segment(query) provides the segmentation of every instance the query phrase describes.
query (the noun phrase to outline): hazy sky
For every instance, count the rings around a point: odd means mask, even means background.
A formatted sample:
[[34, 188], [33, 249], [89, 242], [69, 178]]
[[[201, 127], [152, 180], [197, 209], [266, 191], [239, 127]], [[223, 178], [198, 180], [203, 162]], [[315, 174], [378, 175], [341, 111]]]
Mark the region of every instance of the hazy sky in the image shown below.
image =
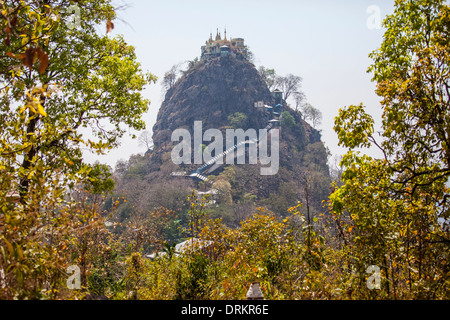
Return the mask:
[[[322, 111], [323, 119], [320, 129], [323, 141], [333, 154], [342, 154], [346, 151], [339, 147], [337, 136], [333, 130], [334, 118], [341, 107], [363, 102], [379, 125], [381, 113], [378, 96], [374, 93], [375, 85], [366, 71], [371, 63], [368, 54], [379, 47], [382, 41], [384, 30], [368, 28], [367, 21], [373, 22], [374, 11], [367, 10], [373, 6], [379, 8], [382, 18], [393, 12], [394, 0], [323, 0], [311, 1], [287, 0], [269, 1], [263, 0], [191, 1], [166, 0], [162, 1], [132, 0], [116, 1], [116, 4], [128, 3], [130, 7], [118, 13], [120, 20], [115, 21], [114, 35], [123, 34], [128, 43], [136, 47], [137, 59], [142, 63], [142, 68], [156, 75], [161, 81], [165, 72], [175, 64], [200, 56], [200, 48], [212, 32], [215, 37], [217, 27], [222, 32], [226, 26], [228, 37], [243, 37], [255, 57], [255, 65], [274, 68], [279, 75], [293, 74], [303, 77], [302, 87], [309, 103]], [[119, 159], [127, 160], [130, 155], [145, 152], [144, 148], [138, 146], [138, 142], [126, 136], [122, 141], [122, 145], [103, 157], [86, 153], [86, 160], [92, 162], [96, 160], [114, 166]], [[144, 92], [145, 97], [152, 101], [148, 112], [144, 117], [149, 131], [153, 128], [163, 98], [159, 81]], [[368, 152], [377, 155], [375, 151]]]

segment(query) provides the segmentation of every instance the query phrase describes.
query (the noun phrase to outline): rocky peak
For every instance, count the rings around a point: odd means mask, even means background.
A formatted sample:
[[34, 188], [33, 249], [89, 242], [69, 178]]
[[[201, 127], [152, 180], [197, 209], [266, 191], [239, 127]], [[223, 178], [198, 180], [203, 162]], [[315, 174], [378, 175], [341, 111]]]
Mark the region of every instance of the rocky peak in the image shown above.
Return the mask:
[[229, 125], [227, 117], [237, 112], [245, 114], [248, 120], [246, 128], [263, 128], [267, 120], [267, 116], [257, 110], [254, 106], [254, 102], [261, 101], [269, 105], [273, 104], [273, 96], [259, 75], [254, 65], [242, 57], [225, 56], [201, 61], [185, 73], [167, 93], [159, 111], [156, 123], [153, 128], [153, 140], [156, 148], [166, 142], [170, 142], [170, 133], [177, 128], [186, 128], [193, 129], [194, 121], [202, 121], [204, 130], [211, 128], [221, 129]]

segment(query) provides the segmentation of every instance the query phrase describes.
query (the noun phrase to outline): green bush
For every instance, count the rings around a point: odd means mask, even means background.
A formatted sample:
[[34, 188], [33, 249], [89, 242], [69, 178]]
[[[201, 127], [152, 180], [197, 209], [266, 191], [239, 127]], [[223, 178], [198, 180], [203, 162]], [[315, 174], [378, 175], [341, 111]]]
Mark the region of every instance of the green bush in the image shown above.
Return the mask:
[[287, 111], [283, 111], [281, 115], [281, 126], [284, 127], [292, 127], [296, 125], [296, 122], [294, 117]]
[[248, 117], [243, 113], [239, 112], [237, 112], [233, 114], [229, 116], [228, 115], [228, 119], [230, 126], [235, 129], [239, 129], [240, 128], [245, 129], [245, 128], [247, 124]]

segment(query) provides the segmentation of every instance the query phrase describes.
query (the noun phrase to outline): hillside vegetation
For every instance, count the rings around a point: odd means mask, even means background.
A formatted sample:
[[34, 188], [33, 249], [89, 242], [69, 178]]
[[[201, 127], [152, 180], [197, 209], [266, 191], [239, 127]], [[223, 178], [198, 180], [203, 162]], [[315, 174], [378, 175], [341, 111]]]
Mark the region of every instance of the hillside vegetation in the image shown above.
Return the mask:
[[[148, 151], [118, 162], [114, 170], [103, 164], [86, 164], [81, 153], [85, 149], [102, 154], [117, 146], [126, 129], [145, 130], [144, 115], [150, 102], [142, 97], [144, 87], [156, 81], [156, 76], [142, 71], [132, 47], [121, 37], [110, 37], [116, 13], [109, 0], [44, 2], [4, 0], [0, 3], [0, 236], [0, 299], [244, 299], [250, 284], [258, 281], [265, 299], [449, 299], [450, 109], [450, 7], [442, 0], [395, 1], [395, 11], [384, 20], [385, 34], [380, 48], [369, 54], [373, 62], [369, 69], [381, 100], [382, 118], [380, 131], [374, 132], [375, 120], [361, 103], [340, 108], [333, 128], [347, 152], [330, 171], [327, 151], [317, 128], [321, 114], [307, 102], [299, 89], [277, 102], [273, 84], [300, 83], [297, 76], [276, 77], [273, 69], [258, 69], [242, 54], [192, 61], [180, 79], [171, 79], [153, 131], [153, 147], [148, 132], [139, 138]], [[200, 164], [175, 164], [171, 157], [173, 131], [183, 127], [192, 135], [195, 121], [202, 121], [203, 129], [264, 129], [271, 120], [280, 120], [280, 166], [275, 175], [261, 175], [261, 164], [226, 164], [198, 178], [179, 175], [197, 171]], [[66, 6], [76, 3], [83, 17], [75, 29]], [[369, 147], [379, 148], [384, 157], [375, 158], [362, 152]], [[203, 152], [210, 146], [204, 142], [191, 154]], [[105, 25], [107, 36], [95, 30], [99, 23]], [[255, 108], [258, 101], [274, 108]], [[82, 133], [90, 131], [90, 140]]]

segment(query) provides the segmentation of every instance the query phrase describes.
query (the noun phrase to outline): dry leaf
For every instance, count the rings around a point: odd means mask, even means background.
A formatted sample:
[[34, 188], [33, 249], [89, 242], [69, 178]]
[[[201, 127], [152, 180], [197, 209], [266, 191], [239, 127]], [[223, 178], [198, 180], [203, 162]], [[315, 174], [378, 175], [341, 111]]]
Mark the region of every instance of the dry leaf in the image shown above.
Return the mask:
[[109, 34], [110, 34], [110, 33], [114, 28], [114, 23], [110, 20], [108, 20], [106, 24], [106, 28], [107, 32], [105, 33]]
[[10, 41], [11, 29], [8, 27], [6, 27], [6, 37], [4, 41], [5, 45], [8, 46], [10, 45]]
[[24, 56], [22, 59], [22, 63], [26, 66], [27, 66], [31, 69], [35, 61], [36, 57], [37, 49], [32, 47], [30, 48], [29, 48], [25, 51]]
[[11, 21], [10, 23], [11, 27], [14, 27], [16, 24], [18, 20], [18, 16], [16, 14]]
[[7, 52], [7, 54], [6, 52], [7, 56], [17, 59], [23, 60], [22, 59], [26, 56], [23, 54], [15, 54], [11, 52]]
[[37, 55], [40, 63], [39, 68], [38, 70], [40, 74], [44, 73], [47, 68], [49, 64], [49, 59], [48, 55], [43, 49], [39, 47], [37, 50]]

